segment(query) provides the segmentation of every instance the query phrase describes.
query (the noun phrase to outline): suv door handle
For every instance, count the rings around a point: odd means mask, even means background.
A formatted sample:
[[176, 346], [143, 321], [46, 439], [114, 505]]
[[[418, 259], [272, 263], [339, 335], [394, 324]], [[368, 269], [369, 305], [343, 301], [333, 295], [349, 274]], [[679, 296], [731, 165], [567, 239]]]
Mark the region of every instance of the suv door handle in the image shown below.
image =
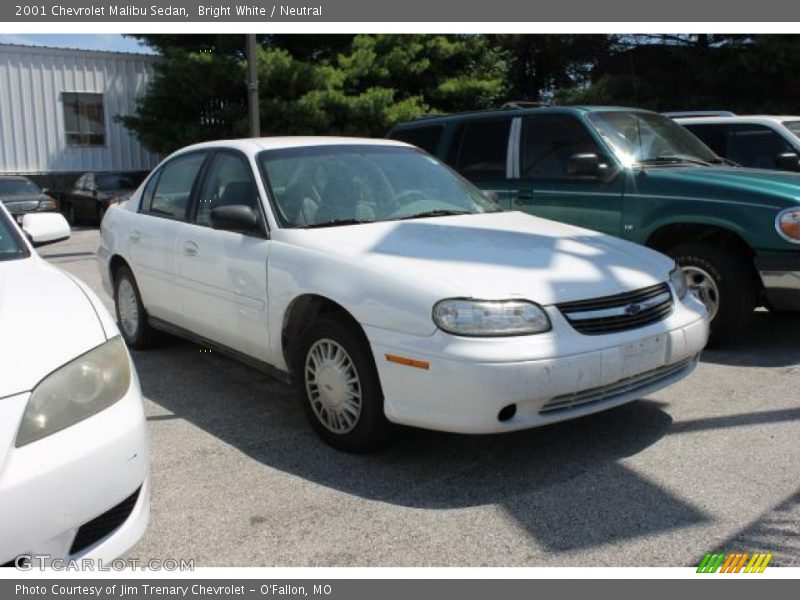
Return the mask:
[[533, 190], [529, 189], [522, 189], [517, 192], [515, 199], [515, 204], [519, 205], [524, 204], [528, 204], [532, 203], [534, 195]]
[[195, 242], [191, 241], [186, 241], [183, 245], [183, 253], [187, 256], [196, 256], [198, 252], [198, 246]]
[[139, 242], [141, 238], [141, 234], [138, 230], [134, 230], [129, 233], [129, 241], [133, 243], [137, 243]]

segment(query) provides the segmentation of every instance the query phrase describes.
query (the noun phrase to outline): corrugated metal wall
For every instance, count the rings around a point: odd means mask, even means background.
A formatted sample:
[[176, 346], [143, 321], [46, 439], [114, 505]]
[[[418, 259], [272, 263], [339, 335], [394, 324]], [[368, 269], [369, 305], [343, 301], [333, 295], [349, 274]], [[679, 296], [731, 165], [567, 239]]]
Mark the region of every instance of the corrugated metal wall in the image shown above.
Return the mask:
[[[158, 157], [144, 149], [133, 135], [113, 118], [118, 115], [129, 115], [135, 112], [136, 100], [146, 92], [148, 81], [152, 78], [154, 58], [143, 55], [7, 45], [0, 44], [0, 173], [48, 173], [114, 170], [133, 171], [146, 170], [155, 166]], [[67, 145], [61, 96], [62, 92], [82, 92], [103, 93], [104, 99], [106, 136], [104, 146], [88, 147]]]

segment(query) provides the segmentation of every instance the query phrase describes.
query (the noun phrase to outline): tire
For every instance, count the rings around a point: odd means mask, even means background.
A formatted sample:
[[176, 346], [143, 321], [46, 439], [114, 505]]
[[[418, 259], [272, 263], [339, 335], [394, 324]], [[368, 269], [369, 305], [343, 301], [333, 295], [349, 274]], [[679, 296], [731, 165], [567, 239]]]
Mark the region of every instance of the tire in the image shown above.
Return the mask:
[[65, 217], [70, 227], [74, 227], [78, 224], [78, 220], [76, 214], [74, 206], [71, 202], [65, 205], [64, 213]]
[[[720, 345], [734, 340], [751, 321], [758, 297], [757, 283], [753, 269], [745, 256], [733, 249], [700, 242], [695, 242], [678, 246], [667, 252], [687, 274], [689, 287], [697, 287], [699, 292], [711, 290], [717, 297], [704, 299], [712, 315], [709, 345]], [[712, 306], [716, 302], [716, 309]], [[709, 279], [703, 282], [704, 277]]]
[[341, 316], [329, 315], [320, 318], [303, 332], [294, 360], [293, 374], [298, 395], [305, 414], [315, 432], [329, 445], [344, 452], [361, 453], [376, 449], [388, 442], [390, 427], [383, 410], [383, 396], [375, 363], [366, 338], [356, 324]]
[[148, 315], [143, 305], [136, 281], [132, 273], [128, 267], [123, 266], [117, 271], [114, 283], [114, 297], [117, 320], [123, 338], [128, 346], [137, 350], [149, 348], [155, 345], [160, 340], [160, 332], [152, 328], [148, 321]]

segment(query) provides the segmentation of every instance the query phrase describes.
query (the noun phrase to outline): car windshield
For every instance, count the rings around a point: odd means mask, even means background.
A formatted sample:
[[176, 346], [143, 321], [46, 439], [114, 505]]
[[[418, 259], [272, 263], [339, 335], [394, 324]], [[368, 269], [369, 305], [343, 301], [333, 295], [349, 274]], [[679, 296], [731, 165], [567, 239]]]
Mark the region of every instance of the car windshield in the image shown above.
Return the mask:
[[450, 215], [495, 212], [501, 210], [472, 185], [434, 158], [417, 149], [376, 145], [326, 145], [263, 151], [258, 157], [282, 225], [289, 227], [315, 227]]
[[792, 132], [795, 136], [800, 137], [800, 120], [794, 120], [792, 121], [783, 121], [783, 125]]
[[724, 161], [687, 130], [671, 119], [654, 113], [631, 111], [599, 111], [588, 114], [589, 120], [598, 132], [613, 150], [624, 166], [663, 164], [667, 165], [682, 164], [698, 164], [703, 165], [718, 164]]
[[4, 211], [0, 209], [0, 261], [10, 260], [27, 257], [29, 255], [26, 247], [22, 241], [14, 225], [9, 220]]
[[129, 177], [122, 174], [116, 174], [113, 173], [109, 174], [96, 175], [96, 186], [98, 190], [105, 191], [127, 190], [135, 188], [136, 186], [133, 180]]
[[27, 179], [0, 179], [0, 196], [31, 195], [35, 195], [40, 193], [39, 187], [31, 181]]

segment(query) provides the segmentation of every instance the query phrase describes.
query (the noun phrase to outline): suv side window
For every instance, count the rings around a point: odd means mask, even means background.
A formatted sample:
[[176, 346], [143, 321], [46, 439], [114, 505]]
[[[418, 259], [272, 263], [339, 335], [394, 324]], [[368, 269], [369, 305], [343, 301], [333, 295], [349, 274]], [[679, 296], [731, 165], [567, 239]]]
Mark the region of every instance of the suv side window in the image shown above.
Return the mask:
[[160, 169], [150, 177], [142, 194], [142, 198], [140, 202], [140, 212], [149, 212], [157, 183], [161, 173]]
[[250, 166], [241, 156], [228, 152], [219, 152], [213, 159], [205, 177], [198, 197], [196, 215], [194, 220], [198, 225], [210, 226], [210, 214], [212, 209], [220, 206], [241, 205], [247, 205], [258, 213], [258, 197]]
[[520, 175], [522, 179], [553, 178], [566, 178], [571, 177], [568, 172], [569, 159], [575, 154], [586, 153], [596, 153], [602, 162], [606, 162], [607, 158], [601, 155], [601, 151], [582, 123], [570, 115], [553, 114], [531, 116], [524, 118], [520, 151], [521, 155]]
[[782, 153], [794, 151], [781, 136], [771, 129], [765, 126], [756, 124], [737, 124], [731, 126], [728, 144], [728, 158], [746, 167], [772, 169], [776, 167], [777, 156]]
[[207, 152], [193, 152], [193, 153], [177, 157], [166, 164], [162, 169], [151, 201], [147, 212], [153, 215], [182, 220], [186, 218], [186, 211], [195, 181], [206, 157]]
[[720, 123], [722, 124], [688, 124], [684, 126], [717, 154], [726, 158], [728, 154], [727, 142], [729, 125]]
[[454, 134], [447, 162], [468, 179], [472, 180], [491, 179], [505, 179], [506, 175], [509, 135], [511, 124], [511, 118], [487, 119], [472, 121], [461, 124]]
[[414, 145], [431, 154], [435, 155], [440, 141], [445, 128], [443, 124], [412, 127], [401, 129], [392, 133], [391, 138], [400, 141]]

